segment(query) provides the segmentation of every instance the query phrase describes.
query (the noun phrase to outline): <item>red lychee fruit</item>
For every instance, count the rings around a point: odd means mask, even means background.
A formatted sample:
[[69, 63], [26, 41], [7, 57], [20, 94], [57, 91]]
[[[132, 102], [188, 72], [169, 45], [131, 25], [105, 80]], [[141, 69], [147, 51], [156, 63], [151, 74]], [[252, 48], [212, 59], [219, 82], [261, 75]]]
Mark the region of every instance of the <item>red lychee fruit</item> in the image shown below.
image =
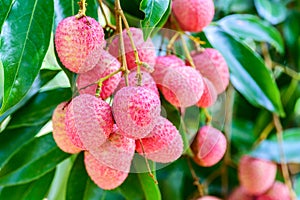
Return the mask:
[[211, 126], [204, 126], [198, 131], [197, 135], [192, 144], [192, 149], [194, 153], [194, 157], [193, 158], [194, 160], [198, 165], [208, 167], [214, 165], [220, 161], [224, 155], [226, 151], [227, 146], [227, 142], [225, 137], [223, 133], [217, 129]]
[[[151, 90], [158, 95], [159, 95], [158, 89], [154, 80], [150, 74], [148, 72], [144, 71], [142, 73], [142, 79], [141, 86], [145, 87]], [[128, 80], [129, 86], [137, 86], [137, 72], [135, 71], [131, 71], [128, 76]], [[125, 81], [125, 77], [123, 77], [120, 82], [116, 90], [117, 91], [126, 86]]]
[[214, 16], [214, 4], [213, 0], [174, 0], [172, 6], [172, 11], [174, 14], [182, 30], [186, 31], [195, 32], [199, 32], [203, 30], [203, 28], [204, 28], [210, 24]]
[[54, 111], [52, 116], [53, 132], [53, 137], [57, 145], [62, 151], [73, 154], [78, 153], [82, 150], [73, 144], [67, 135], [67, 133], [65, 127], [66, 107], [67, 102], [62, 102], [64, 103], [59, 104]]
[[199, 107], [206, 108], [211, 106], [216, 102], [218, 95], [216, 90], [213, 84], [207, 78], [203, 77], [204, 88], [203, 93], [200, 99], [197, 103], [196, 105]]
[[160, 114], [161, 108], [160, 100], [157, 94], [156, 94], [151, 90], [147, 88], [139, 86], [136, 87], [130, 86], [121, 89], [115, 94], [113, 103], [112, 107], [114, 118], [119, 129], [123, 132], [125, 136], [130, 138], [137, 139], [142, 138], [149, 134], [156, 124], [158, 120]]
[[[136, 151], [142, 155], [144, 155], [148, 158], [156, 162], [165, 163], [172, 162], [176, 160], [180, 157], [183, 152], [183, 142], [180, 134], [174, 125], [170, 121], [163, 117], [159, 117], [156, 125], [149, 135], [142, 139], [141, 140], [143, 146], [143, 149], [141, 145], [140, 140], [136, 140]], [[144, 147], [144, 152], [143, 151]]]
[[254, 195], [258, 195], [262, 194], [268, 190], [273, 184], [274, 183], [276, 174], [277, 168], [276, 164], [270, 161], [257, 158], [251, 157], [247, 155], [244, 155], [240, 160], [238, 167], [238, 175], [240, 182], [241, 186], [243, 186], [248, 194]]
[[232, 191], [228, 198], [228, 200], [255, 200], [255, 196], [249, 195], [242, 186], [240, 186], [238, 187]]
[[205, 77], [211, 81], [215, 87], [217, 91], [218, 94], [224, 92], [229, 83], [229, 71], [228, 66], [223, 56], [215, 49], [210, 48], [206, 48], [203, 52], [196, 52], [192, 53], [192, 57], [197, 70]]
[[276, 180], [269, 190], [265, 193], [257, 197], [256, 200], [289, 200], [291, 199], [289, 191], [289, 189], [284, 183], [277, 181]]
[[55, 45], [58, 56], [63, 65], [70, 70], [76, 73], [82, 73], [86, 72], [90, 70], [95, 66], [99, 59], [99, 53], [102, 49], [105, 43], [104, 32], [100, 24], [94, 19], [90, 17], [83, 17], [78, 19], [74, 16], [63, 19], [58, 25], [55, 34]]
[[120, 171], [129, 172], [130, 168], [131, 162], [133, 158], [135, 150], [135, 140], [125, 137], [123, 133], [118, 129], [116, 125], [114, 125], [114, 129], [113, 132], [105, 143], [100, 146], [100, 147], [90, 150], [90, 152], [93, 156], [96, 159], [102, 164], [109, 167]]
[[120, 171], [109, 167], [102, 164], [96, 159], [87, 151], [85, 151], [84, 156], [84, 161], [86, 169], [87, 172], [91, 179], [101, 188], [105, 190], [111, 190], [116, 188], [122, 184], [128, 176], [128, 172]]
[[203, 79], [201, 75], [198, 71], [191, 67], [184, 66], [182, 67], [175, 67], [168, 70], [165, 75], [162, 85], [162, 93], [167, 101], [168, 101], [173, 105], [179, 107], [188, 107], [193, 105], [197, 103], [202, 95], [204, 90]]
[[212, 196], [204, 196], [197, 199], [198, 200], [220, 200], [222, 199]]
[[99, 147], [101, 145], [106, 141], [113, 129], [113, 124], [114, 124], [112, 115], [111, 108], [108, 103], [99, 98], [88, 94], [84, 94], [76, 97], [72, 100], [68, 106], [66, 117], [65, 121], [67, 134], [73, 143], [75, 145], [83, 149], [88, 150]]
[[[143, 38], [143, 33], [141, 29], [131, 27], [130, 30], [135, 45], [138, 52], [138, 54], [140, 61], [148, 64], [150, 68], [149, 71], [152, 71], [154, 66], [156, 57], [155, 48], [153, 43], [151, 39], [149, 37], [145, 42]], [[132, 46], [128, 35], [126, 30], [124, 30], [122, 34], [123, 34], [124, 40], [125, 52], [128, 69], [132, 70], [136, 68], [137, 67], [136, 60]], [[117, 35], [116, 37], [109, 46], [109, 51], [112, 55], [116, 57], [120, 57], [119, 52], [119, 38]], [[146, 70], [147, 71], [144, 67], [141, 67], [142, 70]]]
[[[97, 88], [97, 83], [94, 83], [101, 79], [102, 78], [116, 71], [120, 68], [120, 64], [118, 60], [107, 52], [107, 51], [102, 50], [100, 54], [99, 53], [100, 58], [98, 62], [95, 67], [91, 70], [85, 73], [80, 74], [77, 79], [77, 86], [80, 94], [88, 94], [95, 95]], [[118, 85], [121, 79], [121, 71], [103, 82], [102, 84], [100, 96], [103, 99], [105, 99], [112, 95], [112, 94]]]

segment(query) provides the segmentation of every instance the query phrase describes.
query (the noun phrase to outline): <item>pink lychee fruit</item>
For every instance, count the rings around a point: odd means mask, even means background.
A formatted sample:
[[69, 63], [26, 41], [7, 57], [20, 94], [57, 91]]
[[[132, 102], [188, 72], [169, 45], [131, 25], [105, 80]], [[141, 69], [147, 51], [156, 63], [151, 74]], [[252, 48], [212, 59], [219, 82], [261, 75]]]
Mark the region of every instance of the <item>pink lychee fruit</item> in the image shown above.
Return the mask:
[[174, 14], [182, 30], [186, 31], [195, 32], [199, 32], [203, 30], [203, 28], [204, 28], [210, 24], [214, 16], [214, 4], [213, 0], [174, 0], [172, 6], [172, 11]]
[[56, 30], [55, 37], [55, 45], [58, 56], [63, 65], [67, 68], [73, 72], [78, 73], [82, 73], [86, 72], [90, 70], [95, 66], [99, 59], [99, 53], [103, 47], [106, 42], [104, 38], [104, 32], [100, 24], [94, 19], [90, 17], [83, 17], [78, 20], [75, 16], [71, 16], [62, 20], [58, 25]]
[[254, 195], [258, 195], [262, 194], [268, 190], [273, 184], [274, 183], [276, 174], [277, 168], [276, 164], [268, 160], [260, 159], [261, 158], [256, 158], [246, 155], [245, 155], [240, 159], [238, 167], [238, 177], [240, 181], [241, 186], [243, 186], [247, 192], [249, 194]]
[[192, 55], [193, 60], [197, 70], [205, 77], [211, 81], [215, 87], [217, 91], [218, 94], [224, 92], [227, 87], [229, 83], [229, 71], [228, 66], [224, 58], [221, 53], [215, 49], [211, 48], [206, 48], [204, 51], [200, 52], [193, 52]]
[[105, 143], [100, 146], [100, 147], [90, 150], [90, 152], [93, 156], [96, 159], [102, 164], [109, 167], [120, 171], [129, 172], [130, 168], [131, 162], [133, 158], [135, 150], [135, 140], [126, 137], [116, 125], [114, 125], [114, 129], [113, 132]]
[[59, 104], [55, 109], [52, 116], [53, 133], [53, 137], [57, 145], [62, 151], [73, 154], [78, 153], [82, 150], [73, 144], [67, 135], [66, 128], [65, 130], [65, 125], [66, 109], [67, 102], [62, 102], [64, 103]]
[[211, 106], [216, 102], [217, 98], [218, 95], [216, 90], [214, 86], [211, 81], [204, 77], [203, 78], [203, 82], [204, 88], [203, 93], [200, 99], [197, 103], [196, 105], [199, 107], [206, 108]]
[[[85, 73], [79, 74], [79, 75], [77, 79], [77, 86], [80, 94], [88, 94], [95, 95], [98, 86], [96, 82], [100, 80], [100, 78], [102, 78], [116, 71], [120, 68], [120, 62], [106, 51], [102, 50], [100, 54], [99, 53], [100, 58], [98, 62], [95, 67], [91, 70]], [[103, 82], [102, 84], [100, 96], [103, 99], [105, 99], [112, 95], [112, 94], [118, 85], [121, 79], [121, 71]]]
[[[155, 48], [153, 43], [151, 39], [149, 37], [145, 42], [143, 38], [143, 34], [142, 30], [137, 28], [131, 27], [130, 30], [135, 45], [138, 52], [139, 60], [142, 62], [147, 63], [150, 69], [148, 69], [150, 71], [152, 71], [154, 66], [156, 57]], [[135, 69], [137, 67], [136, 60], [132, 46], [128, 35], [126, 30], [124, 30], [122, 34], [123, 34], [124, 39], [125, 53], [127, 64], [129, 70]], [[109, 46], [109, 51], [112, 55], [116, 57], [120, 57], [119, 50], [119, 39], [118, 34], [116, 37]], [[146, 68], [142, 67], [140, 68], [147, 71], [148, 70]]]
[[203, 79], [201, 75], [198, 71], [191, 67], [184, 66], [182, 67], [178, 67], [170, 68], [166, 73], [162, 85], [162, 93], [167, 101], [168, 101], [173, 105], [177, 107], [188, 107], [193, 105], [197, 103], [202, 95], [204, 88]]
[[150, 159], [156, 162], [165, 163], [172, 162], [176, 160], [180, 157], [183, 152], [183, 142], [180, 134], [174, 125], [167, 119], [160, 116], [156, 125], [149, 135], [144, 138], [140, 140], [136, 140], [136, 151], [143, 156], [145, 152], [146, 158]]
[[88, 94], [83, 94], [74, 98], [70, 103], [67, 110], [66, 117], [65, 121], [67, 134], [73, 143], [75, 145], [83, 149], [88, 150], [99, 147], [101, 145], [106, 141], [113, 129], [114, 120], [113, 120], [111, 108], [108, 103], [99, 98]]
[[249, 195], [242, 186], [238, 186], [240, 187], [235, 188], [231, 193], [228, 198], [228, 200], [255, 200], [255, 196]]
[[120, 171], [109, 167], [101, 163], [95, 158], [93, 156], [90, 152], [86, 151], [84, 153], [84, 161], [86, 170], [91, 179], [101, 188], [105, 190], [111, 190], [116, 188], [122, 184], [128, 176], [128, 172]]
[[164, 56], [160, 56], [156, 58], [156, 62], [155, 64], [153, 73], [151, 74], [153, 78], [156, 83], [158, 88], [161, 89], [162, 84], [164, 79], [164, 77], [168, 69], [171, 68], [185, 66], [185, 64], [183, 60], [174, 55], [168, 55]]
[[[142, 79], [141, 86], [145, 87], [151, 90], [158, 95], [159, 95], [158, 89], [154, 80], [150, 74], [148, 72], [144, 71], [140, 73], [142, 73]], [[137, 72], [135, 71], [131, 71], [128, 76], [128, 80], [129, 86], [137, 86]], [[125, 81], [125, 77], [123, 77], [120, 82], [116, 90], [114, 91], [117, 91], [126, 86]]]
[[226, 139], [223, 133], [217, 129], [211, 126], [205, 126], [201, 127], [196, 136], [192, 144], [192, 149], [194, 153], [194, 157], [193, 158], [196, 163], [201, 166], [208, 167], [214, 165], [220, 161], [224, 155], [226, 151], [227, 143]]
[[212, 196], [204, 196], [197, 199], [198, 200], [220, 200], [222, 199]]
[[277, 181], [274, 182], [274, 183], [268, 191], [261, 195], [256, 198], [256, 200], [289, 200], [291, 199], [289, 191], [289, 189], [284, 183]]
[[157, 94], [156, 94], [151, 90], [147, 88], [139, 86], [129, 86], [121, 89], [115, 94], [113, 103], [112, 108], [115, 121], [119, 129], [123, 132], [125, 136], [130, 138], [137, 139], [142, 138], [149, 134], [156, 124], [158, 120], [160, 114], [161, 108], [160, 100]]

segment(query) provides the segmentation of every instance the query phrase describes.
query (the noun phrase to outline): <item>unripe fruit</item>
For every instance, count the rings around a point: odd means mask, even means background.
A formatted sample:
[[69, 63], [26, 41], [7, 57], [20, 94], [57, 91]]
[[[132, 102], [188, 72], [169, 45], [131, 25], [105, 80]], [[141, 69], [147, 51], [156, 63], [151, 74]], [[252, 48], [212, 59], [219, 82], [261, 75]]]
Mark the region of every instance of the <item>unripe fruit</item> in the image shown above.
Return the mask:
[[123, 132], [125, 136], [130, 138], [137, 139], [145, 137], [153, 129], [157, 122], [161, 109], [160, 100], [157, 94], [149, 89], [140, 86], [136, 87], [130, 87], [125, 87], [121, 89], [115, 94], [113, 104], [112, 106], [114, 118], [119, 129]]
[[237, 187], [239, 188], [234, 189], [231, 193], [228, 198], [228, 200], [255, 200], [255, 197], [248, 194], [247, 193], [243, 187], [241, 186]]
[[208, 167], [214, 165], [220, 161], [224, 155], [226, 151], [227, 143], [226, 139], [223, 133], [217, 129], [213, 127], [209, 126], [203, 126], [198, 132], [196, 137], [192, 145], [192, 149], [194, 153], [194, 157], [193, 158], [194, 160], [198, 165]]
[[[151, 90], [158, 95], [159, 95], [159, 93], [155, 82], [152, 77], [149, 73], [144, 71], [143, 73], [142, 71], [142, 79], [141, 86], [142, 86]], [[128, 76], [128, 80], [129, 86], [136, 86], [137, 84], [137, 72], [135, 71], [131, 71]], [[117, 91], [126, 86], [125, 81], [125, 77], [123, 77], [120, 82], [116, 90]]]
[[243, 186], [247, 192], [248, 194], [257, 195], [263, 194], [265, 192], [272, 186], [275, 180], [276, 172], [277, 168], [276, 164], [270, 161], [257, 158], [251, 157], [247, 155], [244, 155], [240, 160], [238, 167], [238, 175], [240, 182], [241, 186]]
[[196, 70], [192, 68], [187, 66], [177, 67], [169, 69], [166, 73], [162, 84], [163, 88], [162, 87], [162, 92], [166, 100], [175, 106], [180, 107], [188, 107], [193, 105], [197, 103], [202, 95], [204, 90], [203, 79], [200, 73]]
[[288, 187], [284, 184], [278, 181], [276, 181], [269, 190], [265, 193], [257, 197], [256, 200], [291, 200], [290, 195]]
[[[174, 125], [170, 121], [160, 116], [156, 125], [149, 135], [141, 140], [144, 150], [145, 156], [150, 159], [156, 162], [166, 163], [175, 161], [180, 157], [183, 152], [183, 142], [180, 134]], [[136, 151], [142, 155], [143, 155], [143, 150], [141, 144], [138, 139], [136, 142]]]
[[210, 48], [206, 48], [203, 52], [196, 52], [192, 53], [192, 57], [197, 70], [205, 77], [211, 81], [215, 87], [217, 91], [218, 94], [224, 92], [229, 83], [229, 71], [228, 66], [223, 56], [215, 49]]
[[111, 108], [108, 103], [94, 96], [88, 94], [84, 94], [76, 97], [71, 101], [68, 107], [65, 120], [67, 133], [73, 144], [83, 149], [88, 150], [99, 147], [101, 145], [106, 141], [113, 129], [113, 124], [114, 124], [112, 116]]
[[204, 88], [203, 93], [200, 99], [197, 103], [196, 105], [199, 107], [206, 108], [211, 106], [216, 102], [217, 98], [218, 95], [216, 90], [213, 84], [207, 78], [203, 77]]
[[[143, 33], [141, 29], [131, 27], [130, 29], [134, 43], [138, 52], [139, 58], [141, 62], [144, 62], [148, 64], [151, 69], [150, 71], [153, 70], [153, 67], [155, 63], [156, 56], [154, 44], [152, 42], [150, 38], [148, 38], [145, 42], [143, 38]], [[136, 60], [135, 58], [133, 49], [128, 35], [126, 30], [124, 30], [122, 34], [123, 34], [124, 40], [125, 52], [128, 70], [129, 69], [131, 70], [136, 68], [137, 66], [135, 62]], [[109, 46], [109, 51], [112, 55], [116, 57], [120, 57], [119, 52], [119, 38], [117, 35], [116, 37]], [[142, 67], [140, 68], [143, 70], [146, 68]]]
[[[198, 200], [220, 200], [222, 199], [212, 196], [204, 196], [197, 199]], [[242, 200], [242, 199], [241, 198], [241, 200]]]
[[114, 169], [111, 168], [102, 164], [96, 159], [87, 151], [85, 151], [84, 156], [84, 161], [86, 169], [87, 172], [91, 179], [101, 188], [105, 190], [111, 190], [116, 188], [122, 184], [128, 176], [128, 172], [125, 172]]
[[52, 116], [53, 132], [53, 137], [57, 145], [62, 151], [73, 154], [78, 153], [82, 150], [73, 144], [67, 135], [66, 128], [65, 130], [65, 125], [66, 109], [67, 111], [66, 104], [68, 103], [64, 102], [60, 104], [59, 104], [54, 111]]
[[211, 22], [214, 16], [214, 5], [213, 0], [174, 0], [172, 6], [172, 10], [182, 30], [187, 31], [194, 32], [198, 32], [202, 31], [204, 27], [208, 26]]
[[86, 72], [90, 70], [95, 66], [99, 59], [98, 55], [105, 43], [104, 32], [100, 24], [94, 19], [90, 17], [83, 17], [78, 19], [74, 16], [63, 19], [58, 25], [56, 30], [55, 39], [55, 44], [57, 53], [60, 60], [65, 67], [72, 71], [76, 73], [82, 73]]
[[[104, 77], [116, 71], [120, 68], [120, 64], [118, 60], [107, 52], [107, 51], [102, 50], [99, 55], [100, 57], [99, 61], [93, 69], [85, 73], [80, 74], [78, 77], [77, 82], [77, 86], [80, 94], [88, 94], [95, 95], [97, 89], [97, 85], [96, 83], [99, 79]], [[102, 84], [100, 96], [103, 99], [105, 99], [112, 95], [112, 94], [121, 80], [121, 71], [103, 82]], [[88, 86], [90, 87], [85, 87]]]
[[135, 150], [135, 140], [125, 137], [123, 133], [118, 129], [116, 125], [114, 125], [114, 129], [112, 134], [110, 136], [106, 142], [99, 147], [95, 149], [90, 150], [90, 152], [93, 156], [96, 159], [102, 164], [109, 167], [120, 171], [129, 172], [130, 168], [131, 162], [133, 158]]

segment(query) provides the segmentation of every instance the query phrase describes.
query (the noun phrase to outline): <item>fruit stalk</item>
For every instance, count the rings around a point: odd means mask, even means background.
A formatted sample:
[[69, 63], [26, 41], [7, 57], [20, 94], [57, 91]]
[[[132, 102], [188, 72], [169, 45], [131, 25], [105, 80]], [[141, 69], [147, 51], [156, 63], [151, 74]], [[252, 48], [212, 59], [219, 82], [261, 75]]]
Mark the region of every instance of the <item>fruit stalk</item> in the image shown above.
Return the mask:
[[204, 187], [200, 182], [199, 178], [196, 173], [193, 167], [189, 157], [187, 157], [187, 162], [192, 176], [194, 180], [193, 184], [197, 186], [197, 189], [200, 197], [203, 197], [204, 195]]
[[78, 2], [78, 4], [80, 8], [78, 14], [76, 16], [77, 19], [81, 19], [79, 18], [86, 16], [86, 7], [87, 5], [86, 0], [80, 0], [80, 2]]
[[187, 46], [186, 42], [184, 38], [183, 33], [180, 34], [180, 35], [182, 43], [183, 48], [186, 55], [187, 59], [190, 64], [194, 69], [196, 68], [192, 58], [190, 54], [190, 52]]
[[122, 68], [119, 68], [119, 69], [106, 76], [101, 78], [96, 82], [98, 85], [96, 92], [96, 95], [94, 96], [99, 97], [100, 95], [102, 86], [104, 81], [108, 80], [110, 78], [118, 73], [122, 71]]
[[110, 23], [109, 22], [109, 21], [105, 12], [103, 5], [103, 1], [102, 0], [98, 0], [98, 3], [101, 11], [104, 17], [105, 23], [106, 23], [106, 27], [109, 27], [111, 29], [116, 30], [116, 27]]

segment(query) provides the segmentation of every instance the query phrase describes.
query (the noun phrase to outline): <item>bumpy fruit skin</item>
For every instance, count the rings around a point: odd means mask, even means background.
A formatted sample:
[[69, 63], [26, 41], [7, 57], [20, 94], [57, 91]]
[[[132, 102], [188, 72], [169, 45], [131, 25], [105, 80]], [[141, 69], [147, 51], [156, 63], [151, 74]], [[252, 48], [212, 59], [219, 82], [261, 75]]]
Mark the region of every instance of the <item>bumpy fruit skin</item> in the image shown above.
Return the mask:
[[202, 95], [204, 90], [203, 79], [200, 73], [196, 70], [192, 68], [187, 66], [179, 67], [170, 68], [166, 73], [162, 85], [162, 92], [166, 100], [172, 104], [177, 107], [188, 107], [193, 105], [197, 103]]
[[[156, 57], [155, 48], [153, 43], [149, 37], [145, 42], [143, 38], [143, 33], [141, 29], [131, 27], [130, 29], [133, 39], [135, 45], [137, 49], [140, 61], [148, 64], [150, 68], [150, 71], [152, 71], [154, 66]], [[136, 61], [131, 43], [126, 30], [124, 30], [122, 34], [123, 34], [124, 40], [125, 52], [128, 69], [132, 70], [136, 68], [137, 66], [135, 62]], [[118, 35], [112, 42], [109, 46], [109, 51], [112, 55], [116, 57], [120, 57], [119, 52], [119, 40]], [[145, 67], [141, 67], [142, 70], [145, 70]]]
[[291, 200], [288, 187], [284, 184], [282, 182], [276, 181], [269, 190], [265, 193], [257, 197], [256, 200]]
[[113, 129], [113, 124], [114, 124], [112, 115], [111, 108], [108, 103], [99, 98], [88, 94], [84, 94], [76, 97], [72, 100], [68, 106], [66, 117], [65, 121], [67, 134], [71, 140], [73, 144], [83, 149], [88, 150], [99, 147], [101, 145], [106, 141]]
[[213, 0], [174, 0], [172, 6], [172, 10], [182, 30], [186, 31], [195, 32], [199, 32], [203, 30], [203, 28], [204, 28], [210, 24], [214, 16], [214, 5]]
[[130, 168], [131, 162], [133, 158], [135, 150], [135, 140], [125, 137], [123, 133], [118, 128], [115, 124], [114, 129], [112, 134], [110, 136], [106, 142], [99, 147], [95, 149], [90, 150], [90, 152], [93, 156], [95, 158], [102, 164], [109, 167], [120, 171], [129, 172]]
[[133, 139], [137, 139], [142, 138], [149, 134], [156, 124], [160, 115], [161, 107], [160, 100], [157, 94], [147, 88], [139, 86], [137, 87], [133, 87], [129, 86], [121, 89], [115, 94], [113, 104], [112, 106], [114, 118], [119, 129], [123, 132], [125, 136]]
[[199, 107], [206, 108], [211, 106], [216, 102], [218, 95], [216, 90], [213, 84], [208, 79], [203, 77], [204, 88], [203, 93], [200, 99], [197, 103], [196, 105]]
[[102, 164], [96, 159], [92, 156], [92, 154], [87, 151], [85, 151], [84, 156], [84, 161], [86, 169], [87, 172], [91, 179], [101, 188], [105, 190], [111, 190], [116, 188], [122, 184], [128, 176], [128, 172], [125, 172], [114, 169], [111, 168]]
[[[154, 80], [150, 74], [148, 72], [144, 71], [143, 73], [142, 71], [142, 79], [141, 86], [145, 87], [151, 90], [158, 95], [159, 95], [158, 89]], [[137, 76], [136, 78], [137, 72], [135, 71], [131, 71], [128, 76], [129, 87], [130, 86], [136, 86], [137, 84]], [[123, 77], [120, 82], [116, 90], [117, 91], [126, 86], [125, 82], [125, 78]]]
[[203, 197], [196, 199], [199, 200], [220, 200], [222, 199], [212, 196], [203, 196]]
[[[163, 117], [159, 117], [157, 124], [147, 137], [141, 139], [144, 149], [145, 155], [147, 158], [152, 160], [156, 162], [166, 163], [175, 161], [180, 157], [183, 152], [183, 142], [180, 134], [174, 125], [170, 121]], [[136, 150], [139, 154], [144, 155], [143, 150], [141, 144], [138, 139], [136, 142]]]
[[277, 168], [276, 164], [270, 161], [257, 158], [251, 157], [247, 155], [244, 155], [240, 160], [238, 167], [238, 177], [240, 181], [241, 186], [243, 186], [247, 192], [249, 194], [254, 195], [258, 195], [262, 194], [268, 190], [273, 184], [274, 183], [276, 174]]
[[99, 59], [98, 55], [102, 49], [105, 43], [104, 32], [100, 24], [94, 19], [87, 16], [82, 18], [78, 19], [74, 16], [63, 19], [63, 20], [59, 23], [56, 30], [55, 39], [55, 45], [58, 56], [63, 65], [70, 70], [76, 73], [82, 73], [86, 72], [90, 70], [95, 66]]
[[203, 52], [193, 52], [192, 55], [193, 60], [197, 70], [205, 77], [211, 81], [215, 87], [217, 91], [218, 94], [224, 92], [229, 83], [229, 71], [228, 66], [223, 56], [215, 49], [210, 48], [206, 48]]
[[[88, 94], [95, 95], [97, 88], [97, 84], [93, 84], [101, 78], [102, 78], [116, 71], [120, 68], [120, 62], [106, 51], [102, 50], [99, 55], [100, 55], [100, 58], [98, 62], [95, 67], [91, 70], [85, 73], [79, 74], [79, 75], [77, 79], [77, 87], [78, 89], [80, 94]], [[121, 79], [121, 71], [110, 78], [104, 81], [101, 90], [100, 96], [102, 99], [106, 99], [113, 94]], [[87, 87], [85, 87], [89, 85], [91, 86]]]
[[255, 196], [252, 196], [248, 194], [247, 193], [243, 187], [242, 186], [238, 186], [240, 187], [234, 189], [231, 193], [228, 198], [228, 200], [254, 200], [256, 199]]
[[196, 137], [193, 143], [192, 144], [192, 149], [194, 153], [194, 157], [193, 158], [194, 160], [198, 165], [208, 167], [214, 165], [220, 161], [224, 155], [226, 151], [227, 143], [226, 139], [223, 133], [217, 129], [213, 127], [209, 126], [203, 126], [198, 132]]
[[73, 144], [67, 135], [66, 129], [65, 128], [65, 124], [66, 110], [67, 110], [66, 106], [67, 102], [62, 102], [64, 103], [59, 104], [54, 111], [52, 116], [53, 132], [53, 137], [57, 145], [62, 151], [73, 154], [78, 153], [82, 150]]

